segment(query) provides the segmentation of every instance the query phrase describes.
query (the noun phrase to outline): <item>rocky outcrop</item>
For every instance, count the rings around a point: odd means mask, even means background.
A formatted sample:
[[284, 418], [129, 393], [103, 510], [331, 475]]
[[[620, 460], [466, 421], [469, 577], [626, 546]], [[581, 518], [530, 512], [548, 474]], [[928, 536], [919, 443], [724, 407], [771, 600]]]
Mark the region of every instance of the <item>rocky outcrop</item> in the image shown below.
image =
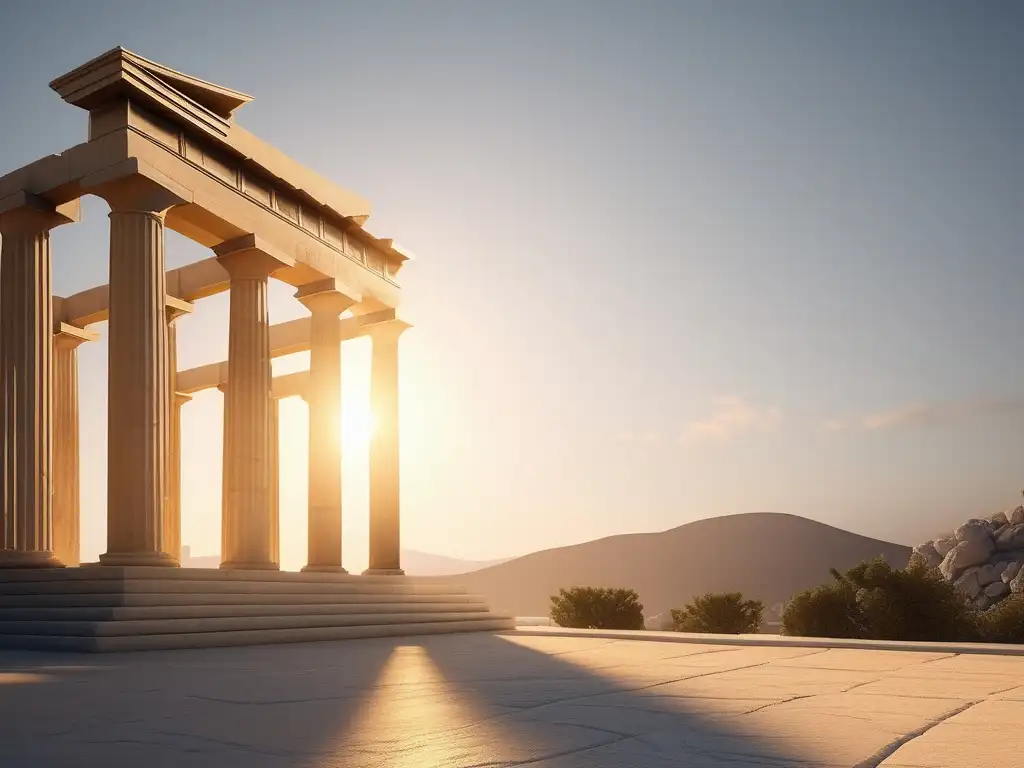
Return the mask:
[[955, 584], [980, 610], [986, 610], [1011, 594], [1024, 592], [1024, 506], [1018, 506], [984, 519], [972, 519], [960, 526], [952, 533], [924, 543], [913, 548], [912, 562], [916, 560], [940, 572], [944, 579]]

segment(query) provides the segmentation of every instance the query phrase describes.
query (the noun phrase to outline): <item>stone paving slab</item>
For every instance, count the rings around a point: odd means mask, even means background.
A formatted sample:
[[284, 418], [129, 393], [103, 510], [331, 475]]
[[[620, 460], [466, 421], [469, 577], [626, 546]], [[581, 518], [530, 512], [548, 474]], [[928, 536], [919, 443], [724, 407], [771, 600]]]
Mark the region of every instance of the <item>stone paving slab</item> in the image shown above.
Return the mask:
[[94, 766], [299, 768], [474, 768], [528, 765], [544, 768], [751, 767], [966, 768], [1024, 764], [1024, 657], [949, 652], [686, 642], [649, 642], [636, 634], [625, 639], [566, 634], [562, 636], [514, 632], [93, 656], [0, 651], [0, 766]]

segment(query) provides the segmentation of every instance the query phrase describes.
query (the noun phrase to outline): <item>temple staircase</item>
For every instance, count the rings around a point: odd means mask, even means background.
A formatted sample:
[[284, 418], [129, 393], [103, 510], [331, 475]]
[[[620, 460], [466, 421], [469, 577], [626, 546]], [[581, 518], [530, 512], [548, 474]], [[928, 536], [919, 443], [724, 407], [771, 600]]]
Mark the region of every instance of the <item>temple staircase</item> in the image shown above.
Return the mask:
[[84, 565], [78, 568], [0, 570], [0, 648], [88, 652], [103, 652], [232, 646], [513, 629], [513, 618], [492, 613], [480, 596], [468, 594], [465, 589], [433, 578], [336, 574]]

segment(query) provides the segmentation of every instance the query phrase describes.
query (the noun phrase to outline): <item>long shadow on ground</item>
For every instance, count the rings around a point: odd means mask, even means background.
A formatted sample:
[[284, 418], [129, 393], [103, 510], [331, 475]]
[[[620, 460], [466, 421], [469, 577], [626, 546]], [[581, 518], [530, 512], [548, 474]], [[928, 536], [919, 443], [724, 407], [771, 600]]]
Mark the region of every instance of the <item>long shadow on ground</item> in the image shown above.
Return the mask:
[[[94, 656], [77, 656], [7, 652], [0, 655], [0, 765], [189, 767], [216, 766], [330, 768], [463, 768], [489, 766], [607, 767], [662, 766], [854, 766], [842, 749], [809, 748], [762, 717], [804, 699], [800, 670], [790, 669], [782, 684], [775, 665], [824, 651], [812, 649], [773, 649], [476, 634], [277, 646]], [[860, 678], [837, 678], [830, 690], [856, 685]]]

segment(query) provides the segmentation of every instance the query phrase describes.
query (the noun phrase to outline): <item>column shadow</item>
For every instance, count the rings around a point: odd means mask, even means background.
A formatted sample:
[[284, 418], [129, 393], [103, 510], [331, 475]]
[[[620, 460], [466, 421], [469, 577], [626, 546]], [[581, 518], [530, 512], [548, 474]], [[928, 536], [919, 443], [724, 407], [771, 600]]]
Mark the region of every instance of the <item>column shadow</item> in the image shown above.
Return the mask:
[[81, 766], [245, 766], [249, 768], [476, 768], [524, 765], [599, 768], [645, 766], [835, 766], [844, 764], [807, 751], [746, 715], [803, 697], [756, 678], [736, 678], [734, 671], [756, 672], [773, 660], [822, 653], [821, 649], [750, 648], [477, 633], [471, 634], [184, 651], [79, 656], [0, 652], [0, 684], [11, 675], [12, 685], [0, 685], [0, 750], [14, 765]]

